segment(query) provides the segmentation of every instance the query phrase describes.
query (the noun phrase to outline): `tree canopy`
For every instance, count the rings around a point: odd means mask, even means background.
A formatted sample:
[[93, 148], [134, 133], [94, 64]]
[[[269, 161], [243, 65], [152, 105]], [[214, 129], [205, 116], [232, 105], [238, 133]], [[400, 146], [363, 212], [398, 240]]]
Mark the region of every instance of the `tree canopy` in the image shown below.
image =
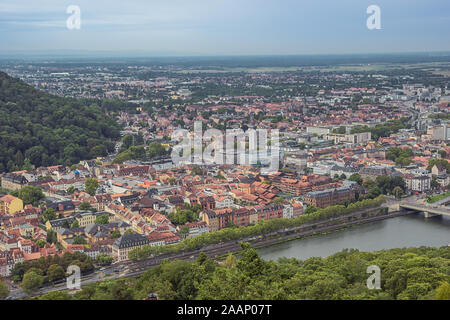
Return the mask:
[[0, 72], [0, 150], [0, 172], [17, 170], [25, 168], [30, 170], [30, 163], [36, 167], [60, 164], [71, 165], [82, 160], [106, 155], [110, 151], [115, 150], [113, 141], [119, 138], [120, 127], [114, 120], [105, 114], [99, 105], [83, 100], [59, 97], [37, 90], [18, 79], [10, 77], [6, 73]]
[[[363, 252], [353, 249], [345, 249], [326, 258], [314, 257], [304, 260], [293, 258], [281, 258], [277, 261], [265, 261], [258, 254], [256, 250], [244, 243], [237, 259], [232, 253], [221, 263], [217, 263], [202, 253], [197, 260], [189, 261], [172, 260], [164, 259], [160, 265], [150, 269], [137, 279], [108, 280], [83, 287], [81, 291], [69, 296], [62, 294], [55, 295], [51, 293], [40, 297], [40, 299], [62, 299], [60, 298], [95, 300], [101, 299], [114, 300], [142, 300], [150, 293], [157, 293], [160, 299], [181, 300], [211, 300], [215, 299], [232, 300], [264, 300], [268, 299], [279, 300], [296, 300], [300, 299], [317, 300], [375, 300], [379, 299], [416, 300], [450, 299], [448, 264], [450, 253], [446, 247], [436, 248], [428, 247], [393, 249], [370, 252]], [[381, 271], [381, 288], [373, 291], [367, 287], [368, 272], [366, 268], [372, 265], [378, 265]]]

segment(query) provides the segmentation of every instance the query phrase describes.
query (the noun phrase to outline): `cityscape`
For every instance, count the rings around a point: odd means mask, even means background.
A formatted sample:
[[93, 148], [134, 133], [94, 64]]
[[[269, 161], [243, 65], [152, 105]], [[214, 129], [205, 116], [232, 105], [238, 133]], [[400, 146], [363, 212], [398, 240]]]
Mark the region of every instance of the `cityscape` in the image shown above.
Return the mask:
[[[445, 48], [423, 52], [408, 50], [392, 53], [252, 54], [148, 55], [85, 53], [79, 56], [64, 53], [16, 54], [12, 41], [0, 55], [0, 300], [223, 300], [359, 300], [450, 300], [450, 55]], [[223, 311], [235, 315], [271, 315], [270, 306], [232, 305]], [[209, 316], [213, 309], [183, 305], [177, 315]]]

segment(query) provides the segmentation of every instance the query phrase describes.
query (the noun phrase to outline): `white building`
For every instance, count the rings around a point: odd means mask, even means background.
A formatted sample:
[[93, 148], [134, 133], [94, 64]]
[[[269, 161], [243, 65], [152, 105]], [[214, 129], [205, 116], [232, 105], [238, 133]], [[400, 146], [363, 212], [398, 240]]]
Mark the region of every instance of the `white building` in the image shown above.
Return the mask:
[[284, 204], [283, 213], [283, 218], [293, 218], [293, 206], [290, 204], [286, 204], [285, 206]]
[[124, 235], [116, 240], [112, 246], [112, 255], [115, 261], [125, 261], [130, 259], [128, 255], [131, 250], [141, 247], [150, 243], [145, 236], [138, 234], [127, 234], [129, 235]]
[[405, 175], [404, 179], [405, 181], [406, 188], [412, 191], [419, 192], [425, 192], [430, 190], [431, 188], [431, 177], [425, 175], [415, 176], [409, 175]]

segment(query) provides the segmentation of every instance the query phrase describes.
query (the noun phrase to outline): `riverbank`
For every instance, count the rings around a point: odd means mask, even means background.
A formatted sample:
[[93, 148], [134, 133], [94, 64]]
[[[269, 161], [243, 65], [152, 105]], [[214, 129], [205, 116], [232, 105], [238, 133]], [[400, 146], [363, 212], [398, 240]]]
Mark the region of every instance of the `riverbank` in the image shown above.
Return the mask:
[[[402, 216], [409, 214], [409, 211], [398, 211], [396, 212], [392, 212], [385, 215], [378, 216], [359, 219], [355, 221], [346, 222], [330, 226], [326, 226], [318, 228], [308, 231], [300, 232], [284, 236], [282, 236], [282, 239], [268, 239], [264, 241], [258, 242], [255, 244], [252, 243], [252, 247], [257, 248], [261, 248], [278, 244], [285, 242], [299, 239], [303, 239], [307, 237], [326, 234], [339, 231], [345, 229], [360, 225], [383, 220], [397, 217]], [[315, 225], [321, 225], [320, 223]]]
[[276, 260], [281, 257], [294, 258], [304, 260], [313, 257], [325, 257], [330, 256], [345, 249], [354, 249], [368, 252], [398, 248], [419, 247], [423, 246], [428, 247], [436, 247], [447, 246], [450, 242], [450, 218], [446, 217], [434, 217], [429, 219], [425, 219], [422, 214], [414, 213], [410, 214], [381, 220], [322, 233], [320, 235], [295, 238], [265, 246], [258, 247], [257, 250], [261, 257], [267, 260]]
[[[373, 214], [379, 215], [362, 218], [355, 220], [356, 216], [361, 212], [329, 220], [302, 226], [302, 228], [310, 228], [312, 229], [295, 232], [291, 229], [288, 234], [272, 234], [270, 238], [256, 239], [250, 242], [252, 247], [256, 248], [261, 257], [267, 260], [276, 260], [280, 257], [295, 257], [303, 260], [312, 256], [327, 256], [340, 251], [344, 248], [354, 248], [358, 245], [357, 240], [351, 239], [350, 245], [346, 245], [341, 248], [333, 248], [338, 239], [346, 238], [345, 234], [353, 230], [360, 233], [366, 234], [368, 229], [373, 229], [372, 233], [379, 233], [377, 227], [371, 228], [381, 223], [390, 224], [393, 220], [395, 225], [406, 225], [405, 221], [394, 222], [398, 219], [414, 220], [418, 228], [412, 228], [413, 236], [420, 238], [418, 230], [422, 230], [428, 225], [431, 230], [445, 222], [437, 234], [444, 235], [450, 226], [450, 219], [442, 219], [438, 218], [425, 219], [419, 215], [406, 212], [398, 212], [384, 213], [379, 210], [382, 208], [373, 208]], [[238, 255], [241, 249], [239, 242], [247, 240], [243, 239], [221, 243], [217, 245], [205, 247], [194, 251], [159, 256], [141, 261], [127, 263], [130, 272], [114, 275], [118, 278], [131, 278], [138, 277], [149, 269], [162, 263], [163, 259], [176, 260], [194, 260], [203, 252], [213, 259], [222, 260], [231, 252]], [[329, 247], [329, 251], [324, 253], [314, 247], [313, 250], [305, 250], [305, 244], [314, 240], [322, 242], [322, 247]], [[103, 280], [88, 277], [82, 281], [82, 286]], [[62, 290], [57, 288], [43, 288], [39, 294], [54, 290]], [[343, 223], [336, 223], [336, 220], [350, 218], [354, 220]], [[418, 246], [429, 244], [420, 240]], [[324, 226], [327, 222], [334, 225]], [[313, 229], [313, 225], [322, 224]], [[393, 245], [398, 248], [403, 245]], [[330, 235], [335, 239], [329, 240]], [[363, 252], [372, 250], [359, 250]]]
[[[403, 216], [410, 214], [408, 211], [397, 211], [363, 218], [359, 218], [355, 220], [347, 221], [340, 223], [334, 223], [337, 220], [353, 218], [360, 213], [352, 214], [335, 219], [310, 224], [303, 226], [297, 231], [279, 231], [275, 234], [268, 235], [262, 239], [257, 239], [250, 241], [251, 247], [258, 249], [269, 247], [291, 241], [304, 239], [310, 237], [323, 235], [333, 233], [342, 230], [365, 224]], [[237, 241], [233, 243], [225, 243], [222, 245], [227, 247], [227, 252], [214, 255], [213, 257], [220, 260], [226, 257], [230, 252], [235, 253], [240, 251], [240, 246]], [[334, 224], [328, 225], [333, 222]], [[374, 208], [372, 211], [376, 211]]]

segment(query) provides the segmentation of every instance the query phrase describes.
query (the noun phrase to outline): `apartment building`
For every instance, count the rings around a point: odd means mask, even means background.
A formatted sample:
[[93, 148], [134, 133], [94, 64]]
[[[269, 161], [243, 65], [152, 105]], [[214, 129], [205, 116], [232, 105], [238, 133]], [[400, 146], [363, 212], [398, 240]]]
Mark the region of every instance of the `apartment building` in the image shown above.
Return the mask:
[[14, 214], [23, 210], [23, 201], [20, 199], [11, 195], [6, 195], [0, 198], [0, 215], [10, 215]]
[[138, 234], [127, 234], [129, 235], [124, 235], [116, 240], [112, 246], [112, 255], [116, 262], [129, 260], [129, 252], [134, 249], [149, 244], [149, 240], [145, 236]]
[[335, 189], [318, 191], [308, 193], [303, 197], [303, 201], [308, 205], [317, 207], [322, 208], [333, 205], [338, 204], [342, 204], [346, 201], [355, 199], [355, 191], [350, 187], [344, 186]]

